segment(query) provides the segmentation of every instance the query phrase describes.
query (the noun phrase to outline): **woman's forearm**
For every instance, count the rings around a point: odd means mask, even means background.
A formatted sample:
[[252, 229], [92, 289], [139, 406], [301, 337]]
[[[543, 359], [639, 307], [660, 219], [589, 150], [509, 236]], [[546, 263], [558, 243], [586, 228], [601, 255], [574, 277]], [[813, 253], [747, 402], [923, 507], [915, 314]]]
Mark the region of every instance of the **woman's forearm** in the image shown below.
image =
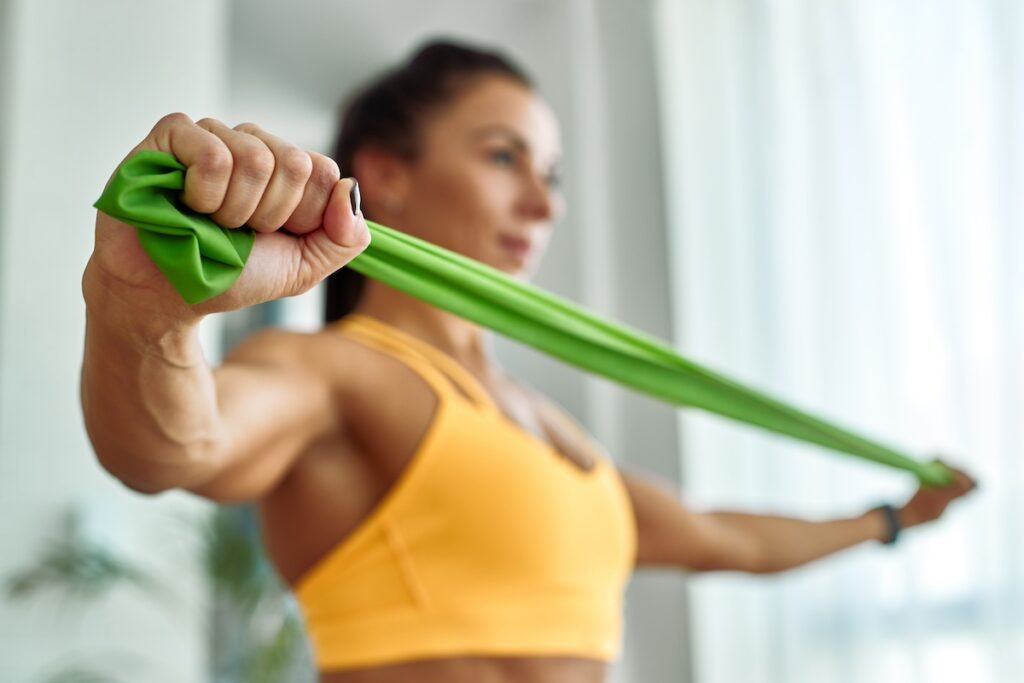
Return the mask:
[[872, 510], [856, 517], [824, 521], [809, 521], [787, 517], [730, 512], [717, 512], [707, 513], [716, 523], [729, 530], [731, 535], [744, 538], [756, 549], [752, 566], [735, 568], [756, 573], [772, 573], [792, 569], [870, 540], [882, 541], [887, 533], [886, 523], [881, 512]]
[[140, 491], [155, 492], [191, 482], [208, 466], [219, 429], [214, 377], [203, 356], [198, 339], [198, 320], [167, 322], [139, 310], [98, 287], [86, 288], [87, 320], [81, 380], [81, 398], [87, 431], [102, 465], [126, 484]]

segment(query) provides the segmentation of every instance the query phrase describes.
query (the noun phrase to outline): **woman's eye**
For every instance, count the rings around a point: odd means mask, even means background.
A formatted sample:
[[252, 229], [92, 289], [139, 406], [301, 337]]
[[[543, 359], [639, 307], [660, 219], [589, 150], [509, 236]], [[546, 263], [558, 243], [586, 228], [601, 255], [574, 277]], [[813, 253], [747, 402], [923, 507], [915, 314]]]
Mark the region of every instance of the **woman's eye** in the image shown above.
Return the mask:
[[499, 165], [506, 166], [510, 166], [514, 165], [515, 161], [514, 153], [509, 150], [505, 150], [493, 150], [489, 156], [492, 161]]

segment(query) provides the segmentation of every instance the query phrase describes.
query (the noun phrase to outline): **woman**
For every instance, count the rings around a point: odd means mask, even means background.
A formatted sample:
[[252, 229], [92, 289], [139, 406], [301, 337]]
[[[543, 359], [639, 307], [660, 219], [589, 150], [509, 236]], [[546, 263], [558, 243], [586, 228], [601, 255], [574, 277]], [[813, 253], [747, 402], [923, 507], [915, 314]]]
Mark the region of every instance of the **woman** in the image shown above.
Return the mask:
[[129, 487], [149, 493], [180, 487], [216, 501], [257, 501], [269, 556], [302, 603], [324, 682], [408, 681], [547, 681], [597, 683], [618, 650], [622, 589], [633, 567], [662, 566], [693, 570], [783, 571], [868, 540], [892, 540], [898, 530], [938, 518], [950, 502], [974, 487], [962, 472], [947, 489], [922, 489], [895, 515], [892, 508], [871, 510], [856, 518], [821, 522], [737, 513], [693, 513], [662, 483], [620, 471], [562, 410], [508, 377], [495, 362], [485, 330], [372, 281], [361, 285], [348, 269], [333, 276], [328, 290], [329, 325], [313, 335], [269, 330], [247, 339], [214, 371], [204, 364], [196, 329], [202, 316], [304, 292], [357, 256], [370, 241], [362, 214], [351, 200], [357, 176], [367, 216], [523, 278], [535, 267], [561, 209], [556, 171], [561, 147], [556, 120], [521, 71], [500, 56], [448, 43], [435, 43], [363, 91], [347, 111], [334, 161], [294, 147], [254, 125], [166, 116], [136, 148], [173, 152], [188, 168], [183, 202], [229, 228], [249, 225], [260, 233], [243, 275], [229, 291], [199, 306], [187, 307], [142, 252], [132, 229], [99, 213], [95, 249], [82, 280], [88, 316], [81, 390], [86, 423], [100, 462]]

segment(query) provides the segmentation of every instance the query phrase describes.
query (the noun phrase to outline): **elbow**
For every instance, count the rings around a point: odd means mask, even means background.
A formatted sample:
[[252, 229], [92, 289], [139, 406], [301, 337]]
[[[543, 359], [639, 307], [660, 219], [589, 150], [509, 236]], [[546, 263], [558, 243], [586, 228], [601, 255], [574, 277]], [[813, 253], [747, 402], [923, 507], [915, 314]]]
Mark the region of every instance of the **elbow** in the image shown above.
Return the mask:
[[770, 549], [753, 539], [749, 542], [742, 544], [733, 549], [726, 563], [728, 568], [732, 570], [750, 574], [761, 575], [776, 573], [786, 568], [778, 563]]
[[756, 550], [751, 551], [750, 556], [746, 559], [744, 572], [754, 575], [772, 575], [781, 573], [794, 568], [799, 565], [784, 557], [779, 555], [779, 553], [772, 552], [770, 548], [761, 548]]
[[139, 472], [137, 467], [126, 465], [125, 459], [113, 454], [106, 450], [96, 449], [97, 461], [106, 472], [127, 488], [136, 493], [147, 495], [156, 495], [175, 488], [172, 482], [149, 475], [145, 472]]
[[686, 560], [674, 563], [681, 568], [689, 572], [704, 573], [737, 572], [747, 574], [766, 574], [771, 573], [770, 568], [759, 560], [751, 557], [744, 556], [734, 553], [697, 558], [687, 558]]
[[763, 547], [758, 544], [751, 544], [751, 547], [745, 549], [739, 562], [741, 571], [748, 574], [762, 576], [776, 574], [787, 569], [774, 555], [769, 548]]
[[152, 496], [173, 490], [186, 488], [202, 478], [202, 474], [209, 469], [205, 464], [210, 461], [206, 454], [208, 449], [183, 450], [179, 449], [172, 453], [166, 453], [150, 450], [145, 455], [122, 448], [99, 444], [94, 441], [93, 444], [98, 463], [103, 469], [127, 488], [137, 493]]

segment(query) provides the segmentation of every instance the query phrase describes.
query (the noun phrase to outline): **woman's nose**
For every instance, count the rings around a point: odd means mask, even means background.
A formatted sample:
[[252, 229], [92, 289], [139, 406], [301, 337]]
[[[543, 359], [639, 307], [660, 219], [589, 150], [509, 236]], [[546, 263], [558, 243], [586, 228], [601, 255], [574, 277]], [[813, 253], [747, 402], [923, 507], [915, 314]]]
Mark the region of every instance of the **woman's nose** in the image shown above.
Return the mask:
[[524, 209], [530, 218], [537, 221], [550, 221], [554, 219], [558, 210], [559, 202], [556, 191], [550, 185], [546, 177], [533, 172], [529, 181], [529, 186], [523, 204]]

